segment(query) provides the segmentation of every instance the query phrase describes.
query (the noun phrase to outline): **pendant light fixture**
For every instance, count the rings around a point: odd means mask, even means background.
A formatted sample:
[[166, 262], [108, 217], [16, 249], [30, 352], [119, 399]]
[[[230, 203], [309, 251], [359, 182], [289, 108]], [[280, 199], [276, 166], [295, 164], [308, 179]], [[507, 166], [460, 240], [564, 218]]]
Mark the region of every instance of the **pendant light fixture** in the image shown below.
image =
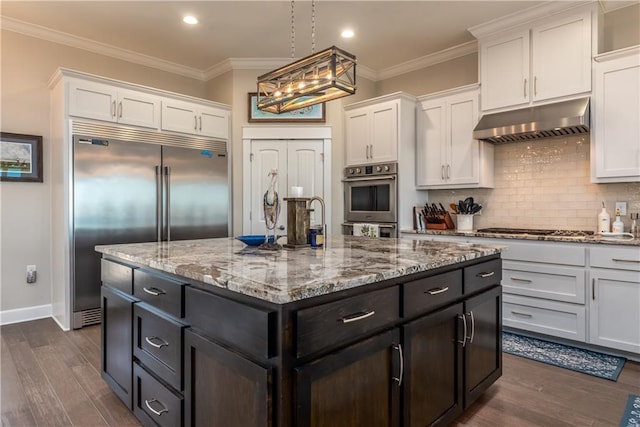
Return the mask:
[[[259, 76], [257, 80], [257, 107], [261, 110], [277, 114], [310, 106], [316, 104], [355, 94], [356, 90], [356, 60], [355, 56], [339, 48], [332, 46], [315, 54], [315, 0], [312, 0], [312, 54], [273, 71]], [[291, 56], [293, 61], [295, 55], [295, 38], [294, 1], [291, 0]]]

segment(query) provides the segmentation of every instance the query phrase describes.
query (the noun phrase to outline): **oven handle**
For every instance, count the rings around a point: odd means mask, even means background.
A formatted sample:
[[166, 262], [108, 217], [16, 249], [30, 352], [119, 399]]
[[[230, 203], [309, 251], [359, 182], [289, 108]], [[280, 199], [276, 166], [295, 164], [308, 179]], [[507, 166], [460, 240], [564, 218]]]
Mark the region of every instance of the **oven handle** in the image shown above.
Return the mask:
[[385, 180], [394, 180], [396, 179], [396, 175], [389, 175], [387, 176], [378, 176], [366, 177], [350, 178], [346, 178], [341, 181], [343, 182], [355, 182], [364, 181]]
[[[392, 223], [375, 223], [375, 222], [372, 224], [378, 224], [379, 228], [384, 229], [396, 229], [397, 225]], [[354, 224], [357, 224], [355, 223], [345, 223], [347, 222], [341, 224], [344, 226], [349, 227], [353, 227]]]

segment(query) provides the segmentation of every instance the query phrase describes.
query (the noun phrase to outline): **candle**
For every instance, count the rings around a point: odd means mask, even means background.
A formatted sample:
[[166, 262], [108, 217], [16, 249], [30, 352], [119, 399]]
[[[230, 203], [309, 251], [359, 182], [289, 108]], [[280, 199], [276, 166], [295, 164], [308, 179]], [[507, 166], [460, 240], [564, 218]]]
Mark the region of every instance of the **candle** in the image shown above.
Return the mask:
[[290, 190], [290, 196], [295, 198], [302, 197], [303, 195], [303, 187], [299, 186], [292, 186]]

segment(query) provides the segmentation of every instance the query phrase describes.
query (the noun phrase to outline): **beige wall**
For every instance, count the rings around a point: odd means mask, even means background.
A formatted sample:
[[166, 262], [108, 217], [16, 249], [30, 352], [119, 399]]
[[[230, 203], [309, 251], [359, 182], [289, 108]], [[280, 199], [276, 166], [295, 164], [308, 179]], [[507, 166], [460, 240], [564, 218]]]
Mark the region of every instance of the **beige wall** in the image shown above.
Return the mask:
[[[1, 80], [0, 125], [3, 132], [39, 135], [43, 136], [44, 166], [44, 183], [24, 183], [2, 182], [0, 186], [0, 286], [0, 311], [51, 304], [50, 248], [51, 229], [50, 218], [50, 183], [49, 96], [48, 81], [58, 67], [63, 67], [185, 94], [201, 97], [205, 94], [205, 86], [203, 82], [150, 68], [126, 62], [7, 31], [1, 31]], [[27, 264], [37, 264], [38, 279], [35, 284], [26, 285], [25, 272]]]
[[603, 52], [619, 49], [640, 44], [640, 4], [612, 11], [604, 16], [604, 45]]

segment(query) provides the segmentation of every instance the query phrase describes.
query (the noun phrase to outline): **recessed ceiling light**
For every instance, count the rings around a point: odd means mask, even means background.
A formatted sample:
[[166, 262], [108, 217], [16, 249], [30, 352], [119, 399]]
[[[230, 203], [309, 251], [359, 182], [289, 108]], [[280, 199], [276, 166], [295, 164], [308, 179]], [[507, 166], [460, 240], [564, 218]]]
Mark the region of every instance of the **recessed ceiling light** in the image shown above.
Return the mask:
[[344, 38], [351, 38], [355, 35], [354, 34], [353, 30], [347, 29], [342, 31], [341, 36]]
[[183, 22], [192, 25], [194, 25], [198, 23], [198, 19], [196, 17], [189, 15], [185, 16], [184, 15]]

